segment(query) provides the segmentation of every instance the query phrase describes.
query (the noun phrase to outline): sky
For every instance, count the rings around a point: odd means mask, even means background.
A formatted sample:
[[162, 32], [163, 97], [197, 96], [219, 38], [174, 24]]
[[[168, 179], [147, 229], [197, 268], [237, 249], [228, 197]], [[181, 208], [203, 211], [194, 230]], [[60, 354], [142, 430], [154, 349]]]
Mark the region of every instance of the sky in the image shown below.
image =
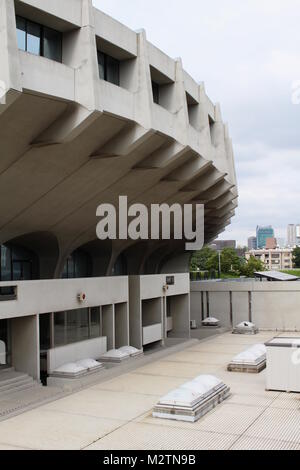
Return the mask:
[[256, 225], [273, 225], [277, 238], [286, 238], [287, 224], [300, 222], [300, 29], [299, 25], [300, 9], [300, 0], [126, 0], [93, 0], [96, 7], [135, 30], [146, 29], [147, 39], [173, 58], [181, 57], [185, 68], [197, 82], [205, 82], [207, 94], [215, 103], [220, 102], [224, 121], [228, 123], [234, 147], [239, 193], [239, 206], [231, 225], [220, 238], [224, 239], [235, 239], [241, 245], [246, 245], [248, 236], [255, 235]]

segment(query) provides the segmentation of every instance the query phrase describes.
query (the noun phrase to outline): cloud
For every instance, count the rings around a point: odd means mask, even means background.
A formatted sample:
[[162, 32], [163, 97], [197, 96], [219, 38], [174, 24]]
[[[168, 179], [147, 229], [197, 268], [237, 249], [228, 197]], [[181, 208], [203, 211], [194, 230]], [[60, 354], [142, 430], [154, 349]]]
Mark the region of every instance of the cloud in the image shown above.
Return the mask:
[[145, 28], [148, 39], [172, 57], [181, 56], [186, 70], [198, 81], [205, 81], [207, 91], [212, 100], [221, 103], [224, 120], [228, 122], [234, 145], [240, 198], [236, 217], [222, 238], [236, 238], [240, 244], [245, 244], [248, 237], [254, 233], [257, 224], [273, 224], [278, 236], [285, 237], [287, 223], [298, 223], [300, 219], [299, 209], [300, 137], [299, 129], [300, 107], [292, 103], [292, 84], [300, 79], [300, 56], [299, 52], [300, 34], [299, 22], [300, 0], [245, 0], [241, 2], [234, 0], [211, 0], [207, 2], [196, 0], [172, 0], [172, 9], [169, 2], [138, 0], [93, 0], [96, 6], [134, 29]]

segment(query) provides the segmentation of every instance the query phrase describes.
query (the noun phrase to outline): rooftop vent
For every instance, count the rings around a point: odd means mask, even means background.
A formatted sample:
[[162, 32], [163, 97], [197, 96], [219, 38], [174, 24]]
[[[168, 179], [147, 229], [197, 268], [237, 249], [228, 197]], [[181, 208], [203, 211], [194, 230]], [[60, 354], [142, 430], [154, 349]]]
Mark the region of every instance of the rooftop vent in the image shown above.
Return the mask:
[[155, 407], [153, 411], [153, 417], [157, 418], [190, 422], [195, 422], [214, 408], [229, 396], [231, 390], [220, 380], [213, 376], [202, 375], [191, 381], [186, 383], [179, 388], [171, 392], [162, 398]]
[[266, 352], [267, 352], [265, 344], [256, 344], [250, 348], [245, 351], [234, 357], [230, 364], [228, 366], [228, 371], [234, 372], [257, 373], [261, 372], [262, 370], [266, 368]]
[[256, 335], [259, 331], [255, 324], [246, 321], [239, 324], [234, 328], [233, 333], [234, 334]]
[[220, 321], [217, 319], [213, 317], [209, 317], [202, 321], [202, 325], [205, 327], [219, 327], [220, 325]]

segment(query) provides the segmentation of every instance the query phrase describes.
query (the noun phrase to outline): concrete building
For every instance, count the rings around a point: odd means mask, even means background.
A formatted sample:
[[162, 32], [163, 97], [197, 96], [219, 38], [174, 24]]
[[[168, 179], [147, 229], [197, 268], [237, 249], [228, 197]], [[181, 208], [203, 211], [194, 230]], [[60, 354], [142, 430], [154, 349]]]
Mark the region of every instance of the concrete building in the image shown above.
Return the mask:
[[219, 251], [219, 250], [223, 250], [227, 248], [237, 249], [236, 248], [236, 241], [234, 240], [216, 240], [209, 246], [212, 248]]
[[247, 261], [252, 256], [262, 261], [264, 264], [267, 270], [274, 271], [289, 270], [293, 269], [293, 250], [288, 248], [284, 249], [277, 248], [273, 249], [251, 250], [245, 254]]
[[0, 116], [0, 236], [1, 256], [0, 285], [0, 338], [2, 366], [11, 366], [37, 379], [50, 351], [67, 346], [69, 361], [81, 350], [81, 354], [93, 353], [96, 339], [98, 351], [130, 344], [138, 347], [164, 341], [171, 333], [189, 335], [188, 276], [190, 253], [185, 252], [185, 241], [138, 241], [118, 240], [101, 242], [96, 236], [96, 208], [102, 203], [116, 204], [120, 195], [127, 195], [130, 203], [203, 203], [205, 207], [205, 243], [211, 243], [225, 229], [234, 215], [238, 196], [232, 145], [227, 126], [223, 123], [219, 105], [214, 105], [208, 97], [203, 84], [197, 83], [184, 71], [181, 60], [173, 60], [148, 42], [144, 31], [135, 32], [94, 8], [91, 0], [67, 0], [60, 2], [45, 0], [0, 0], [0, 71], [1, 93]]
[[248, 248], [249, 250], [253, 250], [257, 249], [257, 241], [256, 237], [253, 236], [248, 238]]
[[266, 249], [268, 250], [272, 249], [272, 250], [276, 249], [278, 245], [277, 244], [277, 239], [275, 238], [267, 238], [266, 243]]
[[290, 224], [287, 229], [287, 244], [288, 246], [293, 248], [296, 246], [300, 246], [300, 225]]
[[289, 224], [287, 228], [287, 246], [291, 247], [295, 247], [296, 245], [296, 225], [294, 224]]
[[270, 226], [257, 226], [256, 233], [257, 245], [257, 249], [262, 249], [266, 247], [266, 242], [268, 238], [274, 238], [274, 229]]

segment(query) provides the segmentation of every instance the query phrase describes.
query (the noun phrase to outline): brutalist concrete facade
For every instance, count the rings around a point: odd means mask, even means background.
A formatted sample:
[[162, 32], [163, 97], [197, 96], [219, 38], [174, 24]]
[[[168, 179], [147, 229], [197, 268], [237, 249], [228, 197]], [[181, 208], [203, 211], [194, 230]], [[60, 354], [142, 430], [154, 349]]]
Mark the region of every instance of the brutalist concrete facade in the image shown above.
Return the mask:
[[[171, 271], [177, 266], [179, 272], [186, 269], [186, 258], [180, 258], [184, 251], [184, 243], [139, 243], [119, 241], [105, 245], [95, 242], [96, 208], [101, 202], [117, 204], [118, 196], [125, 193], [131, 202], [137, 201], [146, 204], [168, 202], [188, 203], [193, 202], [205, 203], [205, 242], [212, 241], [230, 222], [237, 204], [237, 189], [232, 146], [227, 127], [222, 121], [219, 105], [214, 106], [207, 96], [203, 85], [198, 85], [183, 69], [181, 60], [173, 60], [148, 42], [144, 31], [134, 32], [93, 7], [91, 0], [43, 1], [34, 0], [22, 1], [1, 0], [0, 79], [6, 86], [6, 105], [0, 106], [0, 201], [0, 244], [14, 240], [23, 245], [34, 246], [40, 257], [40, 276], [44, 278], [59, 277], [67, 256], [78, 248], [84, 246], [94, 259], [93, 275], [110, 275], [120, 254], [125, 253], [129, 266], [129, 274], [152, 274], [162, 270], [168, 271], [168, 264], [177, 256]], [[63, 32], [62, 63], [18, 50], [15, 13]], [[97, 48], [120, 60], [120, 87], [99, 79]], [[151, 79], [161, 85], [161, 106], [153, 102]]]
[[[118, 204], [119, 195], [126, 195], [130, 204], [137, 202], [147, 205], [157, 203], [205, 203], [205, 242], [211, 242], [225, 229], [234, 215], [238, 196], [232, 145], [227, 126], [223, 123], [219, 105], [214, 105], [206, 94], [203, 84], [197, 84], [184, 70], [180, 59], [173, 60], [147, 41], [145, 30], [133, 31], [93, 7], [91, 0], [0, 0], [0, 83], [3, 94], [0, 106], [0, 246], [13, 245], [33, 252], [39, 269], [27, 279], [38, 282], [34, 286], [41, 304], [25, 314], [32, 320], [27, 332], [32, 331], [37, 345], [39, 336], [37, 314], [65, 309], [69, 302], [65, 297], [60, 306], [58, 297], [48, 309], [41, 289], [46, 289], [48, 295], [50, 286], [38, 284], [41, 280], [61, 279], [68, 259], [77, 250], [83, 250], [90, 262], [88, 277], [99, 278], [115, 275], [136, 276], [188, 272], [190, 253], [185, 251], [185, 241], [137, 241], [121, 240], [101, 242], [96, 236], [96, 208], [102, 203]], [[60, 33], [62, 39], [61, 62], [20, 49], [16, 29], [16, 16]], [[99, 51], [119, 63], [119, 86], [99, 77]], [[11, 300], [2, 298], [1, 319], [11, 318], [20, 307], [8, 303], [21, 301], [11, 293]], [[16, 280], [22, 282], [27, 265], [18, 265], [22, 260], [13, 258], [11, 263], [22, 272]], [[111, 294], [109, 306], [127, 300], [115, 298], [113, 279], [108, 290]], [[79, 293], [89, 290], [89, 280], [85, 278], [81, 286], [70, 280]], [[101, 305], [102, 299], [93, 299], [92, 306]], [[154, 83], [159, 94], [159, 103], [154, 97]], [[10, 286], [22, 293], [20, 284]], [[9, 283], [0, 283], [6, 293]], [[113, 339], [113, 321], [108, 321]], [[38, 345], [32, 353], [38, 357]], [[136, 342], [142, 344], [143, 340], [137, 337]], [[105, 317], [110, 318], [107, 306]]]

